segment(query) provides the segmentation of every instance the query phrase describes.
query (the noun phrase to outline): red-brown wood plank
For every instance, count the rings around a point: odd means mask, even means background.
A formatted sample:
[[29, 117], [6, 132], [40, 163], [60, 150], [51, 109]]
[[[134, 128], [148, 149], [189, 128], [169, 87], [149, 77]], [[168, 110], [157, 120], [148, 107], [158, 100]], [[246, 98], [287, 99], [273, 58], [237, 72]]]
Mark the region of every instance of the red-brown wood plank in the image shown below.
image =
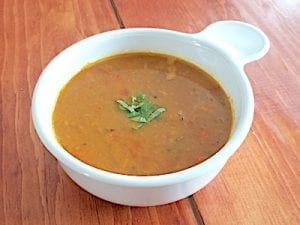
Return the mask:
[[31, 119], [30, 110], [32, 91], [40, 73], [45, 65], [59, 52], [71, 44], [90, 35], [108, 30], [118, 29], [120, 25], [111, 1], [105, 0], [78, 1], [74, 0], [36, 1], [11, 1], [5, 0], [0, 2], [0, 114], [0, 224], [94, 224], [196, 224], [196, 218], [187, 198], [179, 202], [159, 207], [138, 208], [116, 205], [94, 197], [77, 186], [63, 171], [52, 156], [43, 147], [34, 130]]
[[300, 156], [299, 152], [300, 136], [300, 78], [299, 74], [300, 68], [299, 57], [300, 37], [300, 4], [296, 1], [277, 1], [273, 0], [263, 1], [230, 0], [218, 1], [194, 0], [181, 1], [177, 0], [153, 1], [144, 1], [136, 0], [132, 1], [116, 0], [116, 5], [125, 27], [157, 27], [171, 29], [186, 32], [198, 32], [211, 22], [227, 19], [236, 19], [246, 21], [258, 26], [266, 32], [271, 42], [271, 49], [267, 56], [259, 61], [246, 66], [246, 70], [253, 87], [256, 101], [254, 124], [246, 140], [238, 152], [232, 158], [218, 177], [209, 185], [194, 196], [205, 224], [300, 224]]
[[115, 13], [110, 1], [102, 0], [78, 1], [74, 0], [36, 1], [32, 0], [24, 1], [11, 1], [5, 0], [0, 2], [0, 139], [0, 224], [73, 224], [104, 224], [195, 224], [196, 220], [188, 200], [160, 207], [142, 208], [135, 208], [115, 205], [97, 198], [84, 191], [71, 181], [59, 166], [56, 161], [44, 148], [40, 142], [32, 126], [30, 110], [32, 92], [37, 79], [44, 66], [60, 51], [71, 44], [90, 35], [108, 30], [120, 28]]

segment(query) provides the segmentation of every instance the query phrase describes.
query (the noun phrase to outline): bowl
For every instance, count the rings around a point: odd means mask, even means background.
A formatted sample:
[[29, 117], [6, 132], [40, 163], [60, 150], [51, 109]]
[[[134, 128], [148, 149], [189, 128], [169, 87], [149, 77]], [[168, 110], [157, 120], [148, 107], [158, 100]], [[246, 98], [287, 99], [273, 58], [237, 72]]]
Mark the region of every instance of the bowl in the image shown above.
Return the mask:
[[[51, 154], [56, 158], [63, 169], [78, 185], [90, 193], [108, 201], [120, 204], [134, 206], [150, 206], [170, 203], [189, 196], [207, 185], [221, 170], [229, 158], [235, 153], [246, 137], [252, 123], [254, 108], [254, 100], [251, 86], [243, 69], [245, 64], [258, 59], [266, 54], [270, 46], [268, 38], [262, 31], [252, 25], [237, 21], [220, 21], [210, 25], [199, 33], [189, 34], [164, 29], [146, 28], [136, 28], [111, 31], [95, 35], [78, 42], [67, 48], [57, 55], [46, 67], [41, 74], [35, 87], [32, 100], [32, 116], [35, 129], [42, 142]], [[101, 58], [125, 52], [153, 52], [169, 54], [182, 58], [197, 65], [211, 74], [221, 85], [229, 96], [234, 110], [234, 121], [231, 135], [226, 145], [214, 155], [198, 165], [174, 173], [152, 176], [135, 176], [116, 174], [92, 167], [69, 154], [56, 140], [52, 124], [52, 115], [57, 98], [62, 87], [85, 65]]]

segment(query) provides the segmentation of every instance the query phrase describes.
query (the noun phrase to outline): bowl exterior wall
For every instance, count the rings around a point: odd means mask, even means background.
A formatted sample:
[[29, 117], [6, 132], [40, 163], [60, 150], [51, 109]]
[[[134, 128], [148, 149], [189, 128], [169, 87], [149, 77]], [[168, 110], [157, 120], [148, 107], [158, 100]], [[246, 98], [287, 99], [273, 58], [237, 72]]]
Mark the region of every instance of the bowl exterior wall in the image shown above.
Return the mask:
[[165, 204], [173, 202], [184, 198], [189, 196], [193, 194], [208, 184], [212, 180], [213, 180], [218, 173], [222, 169], [223, 165], [215, 168], [214, 170], [200, 176], [195, 179], [171, 185], [166, 186], [148, 187], [140, 187], [124, 186], [114, 185], [99, 181], [85, 175], [77, 172], [60, 163], [60, 164], [64, 170], [74, 182], [88, 192], [102, 199], [115, 203], [123, 205], [134, 206], [152, 206]]

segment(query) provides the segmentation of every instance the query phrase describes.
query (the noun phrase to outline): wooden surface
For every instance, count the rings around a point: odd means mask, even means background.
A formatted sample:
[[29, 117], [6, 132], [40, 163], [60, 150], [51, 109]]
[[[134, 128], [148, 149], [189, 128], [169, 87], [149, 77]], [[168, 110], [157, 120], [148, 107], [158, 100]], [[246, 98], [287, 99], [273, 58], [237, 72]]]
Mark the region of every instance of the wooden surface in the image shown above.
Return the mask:
[[[258, 1], [238, 0], [218, 0], [214, 1], [200, 0], [91, 0], [84, 1], [74, 0], [23, 0], [18, 1], [0, 0], [0, 224], [53, 224], [58, 225], [75, 224], [156, 224], [209, 224], [213, 225], [240, 224], [300, 224], [300, 61], [300, 2], [296, 0], [262, 0]], [[256, 102], [254, 123], [247, 139], [216, 179], [203, 189], [187, 199], [163, 206], [144, 208], [120, 206], [96, 198], [82, 190], [68, 178], [51, 155], [44, 149], [33, 128], [30, 113], [32, 91], [41, 71], [53, 56], [69, 45], [90, 35], [108, 30], [130, 27], [154, 27], [167, 28], [190, 33], [200, 31], [211, 22], [225, 19], [236, 19], [246, 21], [258, 26], [265, 31], [271, 42], [270, 52], [262, 59], [245, 67], [254, 90]]]

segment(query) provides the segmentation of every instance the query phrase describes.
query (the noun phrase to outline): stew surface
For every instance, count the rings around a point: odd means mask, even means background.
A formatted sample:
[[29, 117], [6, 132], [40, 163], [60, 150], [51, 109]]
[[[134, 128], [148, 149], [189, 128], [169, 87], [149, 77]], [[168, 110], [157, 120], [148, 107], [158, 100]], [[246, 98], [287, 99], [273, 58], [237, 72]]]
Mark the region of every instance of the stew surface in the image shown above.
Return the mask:
[[[152, 175], [163, 174], [178, 171], [198, 164], [216, 153], [227, 141], [230, 135], [232, 123], [232, 111], [229, 99], [218, 83], [207, 73], [194, 65], [183, 60], [172, 56], [154, 53], [128, 53], [109, 57], [87, 65], [67, 83], [60, 93], [53, 114], [53, 126], [58, 142], [71, 154], [82, 161], [90, 165], [104, 170], [127, 175]], [[122, 110], [116, 100], [121, 99], [129, 103], [131, 97], [141, 92], [145, 94], [145, 98], [165, 109], [157, 118], [137, 129], [136, 123], [128, 118], [126, 112]]]

